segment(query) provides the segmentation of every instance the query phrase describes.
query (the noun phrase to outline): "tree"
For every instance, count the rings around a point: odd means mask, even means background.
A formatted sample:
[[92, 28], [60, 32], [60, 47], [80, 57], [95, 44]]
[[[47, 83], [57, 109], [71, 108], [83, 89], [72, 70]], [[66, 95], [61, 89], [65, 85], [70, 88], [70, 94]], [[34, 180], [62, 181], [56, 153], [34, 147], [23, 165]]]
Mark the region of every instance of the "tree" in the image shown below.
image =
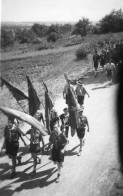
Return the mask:
[[88, 18], [84, 18], [84, 16], [81, 20], [78, 20], [80, 21], [75, 24], [75, 27], [72, 33], [72, 34], [79, 35], [83, 38], [84, 37], [87, 35], [90, 30], [90, 27], [91, 23]]
[[17, 29], [16, 34], [15, 32], [16, 40], [20, 43], [29, 43], [34, 42], [32, 41], [36, 38], [36, 34], [31, 30], [23, 29], [25, 30]]
[[111, 13], [105, 16], [105, 17], [101, 19], [99, 23], [100, 27], [101, 33], [116, 32], [118, 32], [123, 31], [123, 13], [121, 9], [117, 11], [114, 11], [116, 10], [111, 11]]
[[59, 39], [60, 35], [59, 37], [60, 33], [59, 26], [57, 25], [53, 25], [49, 26], [49, 27], [47, 31], [47, 41], [51, 42], [50, 41], [54, 42], [58, 41], [56, 40]]
[[5, 49], [5, 48], [13, 45], [15, 40], [15, 35], [13, 31], [10, 31], [4, 30], [2, 28], [1, 33], [1, 47]]
[[46, 36], [47, 31], [48, 27], [45, 25], [41, 25], [37, 23], [35, 23], [31, 28], [31, 29], [37, 36], [41, 38]]

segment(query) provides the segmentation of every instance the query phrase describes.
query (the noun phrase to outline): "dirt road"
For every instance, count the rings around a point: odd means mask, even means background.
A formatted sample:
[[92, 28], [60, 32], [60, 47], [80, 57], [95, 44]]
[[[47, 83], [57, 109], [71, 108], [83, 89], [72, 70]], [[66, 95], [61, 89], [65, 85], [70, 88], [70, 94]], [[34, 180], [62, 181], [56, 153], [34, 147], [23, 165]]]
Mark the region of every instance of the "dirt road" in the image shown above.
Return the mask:
[[[117, 85], [114, 85], [109, 88], [98, 88], [98, 84], [93, 84], [86, 86], [86, 88], [90, 95], [90, 100], [87, 96], [85, 99], [85, 107], [84, 114], [87, 115], [90, 125], [90, 133], [86, 133], [85, 140], [85, 145], [83, 148], [82, 154], [79, 158], [77, 155], [79, 141], [76, 135], [72, 138], [69, 133], [69, 140], [70, 142], [67, 148], [63, 170], [62, 169], [61, 181], [56, 185], [55, 180], [57, 174], [53, 163], [50, 159], [50, 154], [42, 156], [42, 163], [37, 168], [37, 173], [35, 177], [31, 178], [30, 174], [32, 170], [32, 159], [27, 163], [26, 161], [30, 158], [30, 154], [25, 154], [25, 150], [22, 146], [20, 150], [24, 153], [22, 166], [18, 166], [17, 169], [18, 173], [16, 178], [11, 180], [9, 178], [10, 174], [10, 166], [9, 168], [10, 160], [6, 157], [0, 158], [1, 163], [0, 164], [0, 195], [11, 196], [9, 195], [28, 196], [40, 196], [38, 195], [47, 196], [58, 196], [62, 195], [67, 196], [81, 196], [79, 195], [88, 196], [105, 196], [109, 194], [116, 179], [118, 175], [118, 169], [119, 167], [117, 153], [117, 126], [115, 110], [115, 97], [117, 89]], [[59, 111], [60, 114], [65, 105], [64, 100], [60, 98], [56, 103], [56, 107]], [[45, 142], [48, 142], [48, 136], [45, 137]], [[97, 87], [97, 89], [92, 90], [93, 87]]]

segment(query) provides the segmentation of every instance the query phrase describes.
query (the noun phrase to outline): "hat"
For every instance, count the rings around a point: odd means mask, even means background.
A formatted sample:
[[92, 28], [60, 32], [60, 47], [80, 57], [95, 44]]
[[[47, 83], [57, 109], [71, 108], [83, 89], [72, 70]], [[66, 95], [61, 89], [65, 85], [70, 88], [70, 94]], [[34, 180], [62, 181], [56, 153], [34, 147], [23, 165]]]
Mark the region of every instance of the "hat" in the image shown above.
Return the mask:
[[78, 86], [79, 85], [83, 85], [82, 81], [77, 81]]

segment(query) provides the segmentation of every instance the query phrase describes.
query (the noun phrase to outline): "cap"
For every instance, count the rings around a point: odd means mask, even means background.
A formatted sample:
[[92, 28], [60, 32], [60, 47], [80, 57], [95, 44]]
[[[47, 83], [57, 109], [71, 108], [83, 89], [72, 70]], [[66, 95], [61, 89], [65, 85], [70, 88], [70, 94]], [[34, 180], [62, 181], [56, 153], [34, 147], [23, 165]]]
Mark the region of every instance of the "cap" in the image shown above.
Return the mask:
[[79, 85], [83, 85], [82, 81], [77, 81], [78, 86]]

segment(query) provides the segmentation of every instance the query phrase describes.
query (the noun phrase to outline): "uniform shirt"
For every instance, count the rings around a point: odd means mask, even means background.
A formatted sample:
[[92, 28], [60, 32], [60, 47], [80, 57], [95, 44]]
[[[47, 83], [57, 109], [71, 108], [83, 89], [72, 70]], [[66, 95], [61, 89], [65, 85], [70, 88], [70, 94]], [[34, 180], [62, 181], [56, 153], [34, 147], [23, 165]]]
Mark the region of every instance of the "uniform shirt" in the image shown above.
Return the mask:
[[85, 116], [81, 116], [83, 117], [79, 118], [79, 128], [85, 128], [87, 124], [87, 117]]
[[96, 65], [100, 59], [100, 56], [98, 54], [94, 54], [93, 57], [93, 61]]
[[77, 86], [75, 91], [77, 96], [85, 96], [86, 92], [86, 91], [83, 85], [79, 86]]
[[13, 126], [10, 130], [7, 125], [4, 130], [4, 134], [5, 140], [9, 142], [18, 141], [19, 139], [20, 136], [21, 138], [21, 133], [19, 129], [14, 125]]
[[69, 125], [69, 114], [68, 112], [66, 116], [64, 113], [60, 115], [60, 118], [62, 122], [62, 125]]
[[31, 139], [31, 143], [36, 144], [40, 143], [41, 139], [41, 133], [37, 130], [33, 128], [32, 128], [28, 130], [26, 134], [30, 134]]
[[105, 54], [101, 54], [100, 57], [100, 63], [101, 65], [105, 65], [106, 61], [106, 55]]
[[58, 135], [56, 135], [54, 131], [53, 131], [50, 136], [49, 140], [55, 147], [59, 149], [63, 149], [65, 145], [67, 142], [67, 140], [64, 134], [62, 133], [61, 133]]
[[115, 68], [115, 67], [114, 63], [107, 63], [105, 67], [106, 70], [111, 70], [112, 72]]

